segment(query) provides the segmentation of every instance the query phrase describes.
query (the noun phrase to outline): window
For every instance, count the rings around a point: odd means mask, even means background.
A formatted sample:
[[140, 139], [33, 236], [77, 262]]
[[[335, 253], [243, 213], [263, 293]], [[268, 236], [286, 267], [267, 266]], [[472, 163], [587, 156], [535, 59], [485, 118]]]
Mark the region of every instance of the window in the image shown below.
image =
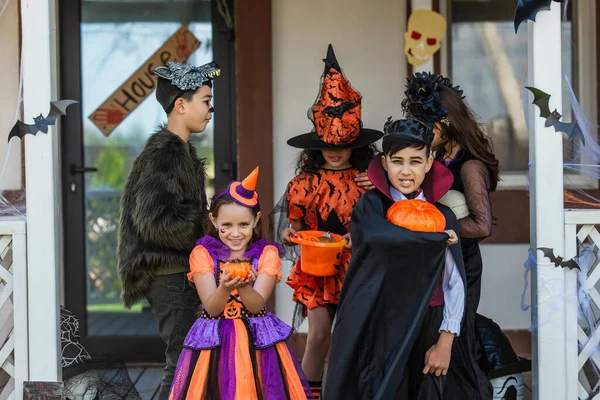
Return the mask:
[[[502, 172], [500, 188], [526, 188], [529, 156], [529, 137], [523, 107], [523, 88], [527, 82], [527, 23], [521, 24], [518, 33], [514, 32], [514, 22], [515, 3], [504, 0], [450, 0], [449, 55], [448, 68], [453, 81], [465, 90], [466, 100], [484, 125], [494, 144], [494, 150], [500, 162]], [[595, 67], [583, 72], [580, 64], [595, 63], [595, 51], [593, 59], [586, 50], [594, 40], [595, 29], [593, 24], [585, 29], [589, 22], [580, 20], [595, 14], [588, 9], [578, 11], [577, 2], [569, 1], [566, 18], [562, 22], [562, 70], [569, 78], [584, 110], [595, 111], [595, 92], [589, 80], [595, 81]], [[562, 96], [562, 112], [564, 121], [572, 121], [572, 115], [568, 90], [565, 86]], [[565, 180], [565, 186], [570, 182], [579, 187], [587, 187], [598, 184], [579, 176], [568, 176]], [[565, 159], [572, 158], [569, 146], [565, 146]], [[595, 120], [597, 116], [588, 114], [588, 118]], [[594, 91], [593, 96], [585, 91]], [[582, 13], [588, 16], [579, 18]]]

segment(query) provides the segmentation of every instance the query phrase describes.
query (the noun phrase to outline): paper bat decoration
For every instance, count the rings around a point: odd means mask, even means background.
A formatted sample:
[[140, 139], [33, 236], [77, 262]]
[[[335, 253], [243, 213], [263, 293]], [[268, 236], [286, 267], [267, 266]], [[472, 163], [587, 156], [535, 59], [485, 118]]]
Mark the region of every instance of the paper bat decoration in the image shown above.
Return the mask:
[[552, 248], [541, 247], [537, 249], [542, 251], [545, 257], [549, 258], [551, 262], [555, 263], [555, 267], [569, 268], [571, 270], [576, 269], [581, 271], [580, 267], [574, 259], [569, 259], [571, 260], [564, 261], [563, 257], [556, 257]]
[[562, 132], [566, 133], [569, 139], [579, 138], [584, 145], [585, 143], [583, 133], [577, 121], [569, 123], [560, 122], [562, 115], [555, 110], [551, 112], [549, 106], [549, 100], [551, 95], [533, 87], [524, 87], [527, 89], [534, 95], [534, 101], [531, 103], [538, 106], [540, 110], [540, 116], [546, 119], [545, 126], [548, 127], [552, 126], [556, 132]]
[[517, 6], [514, 19], [515, 33], [517, 33], [519, 25], [524, 21], [527, 20], [535, 21], [536, 16], [539, 11], [550, 10], [551, 6], [551, 1], [562, 3], [565, 0], [518, 0]]
[[73, 100], [60, 100], [56, 101], [50, 102], [50, 110], [47, 116], [43, 118], [42, 114], [34, 118], [34, 124], [26, 124], [18, 120], [10, 132], [8, 137], [8, 141], [15, 136], [22, 139], [26, 134], [36, 135], [40, 131], [46, 134], [48, 131], [48, 126], [55, 125], [57, 118], [62, 115], [66, 115], [66, 110], [68, 106], [78, 102]]

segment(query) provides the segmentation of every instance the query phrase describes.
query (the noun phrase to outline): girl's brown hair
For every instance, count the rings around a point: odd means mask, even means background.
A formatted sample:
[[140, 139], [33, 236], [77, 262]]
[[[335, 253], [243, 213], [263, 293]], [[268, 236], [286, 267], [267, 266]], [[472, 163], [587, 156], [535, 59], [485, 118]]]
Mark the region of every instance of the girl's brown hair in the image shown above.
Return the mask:
[[[493, 152], [493, 147], [490, 139], [484, 132], [482, 128], [476, 121], [472, 112], [463, 101], [460, 95], [450, 88], [440, 85], [438, 88], [442, 105], [448, 110], [447, 117], [450, 123], [449, 126], [441, 122], [442, 131], [442, 135], [445, 139], [454, 141], [463, 148], [467, 150], [471, 155], [483, 162], [489, 171], [490, 179], [490, 191], [495, 191], [499, 178], [499, 163]], [[444, 149], [441, 149], [440, 156], [443, 157]]]
[[[212, 197], [209, 213], [215, 218], [217, 218], [220, 207], [227, 204], [239, 204], [232, 199], [226, 192], [219, 197], [216, 197], [228, 188], [224, 188], [220, 191], [218, 191], [216, 195]], [[253, 233], [251, 243], [259, 240], [263, 238], [262, 233], [262, 217], [257, 223], [253, 230]], [[206, 234], [218, 239], [219, 239], [219, 234], [209, 217], [207, 223], [206, 230]], [[250, 209], [254, 217], [256, 217], [260, 211], [260, 202], [253, 208], [245, 207]]]

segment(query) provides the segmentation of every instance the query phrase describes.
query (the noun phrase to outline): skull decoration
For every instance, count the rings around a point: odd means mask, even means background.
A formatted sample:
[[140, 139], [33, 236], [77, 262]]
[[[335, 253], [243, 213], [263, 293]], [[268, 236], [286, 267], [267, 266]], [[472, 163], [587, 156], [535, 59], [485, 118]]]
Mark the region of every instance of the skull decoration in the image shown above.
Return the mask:
[[434, 53], [440, 49], [440, 41], [444, 38], [447, 26], [445, 19], [439, 13], [428, 10], [416, 10], [411, 15], [408, 21], [408, 27], [405, 36], [405, 47], [404, 51], [408, 58], [409, 63], [416, 66], [420, 65], [430, 60]]

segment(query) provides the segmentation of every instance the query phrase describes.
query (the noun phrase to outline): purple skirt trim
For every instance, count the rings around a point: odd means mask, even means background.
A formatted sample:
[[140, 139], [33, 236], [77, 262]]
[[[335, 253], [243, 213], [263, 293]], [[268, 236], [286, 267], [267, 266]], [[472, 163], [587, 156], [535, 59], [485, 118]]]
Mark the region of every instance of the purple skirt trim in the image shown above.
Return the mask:
[[[249, 325], [255, 348], [262, 349], [273, 346], [277, 343], [285, 341], [291, 337], [293, 329], [271, 313], [267, 313], [265, 317], [256, 317], [248, 318]], [[222, 341], [221, 333], [219, 328], [221, 324], [231, 320], [213, 320], [198, 318], [187, 335], [184, 342], [184, 347], [198, 350], [213, 349], [222, 345]]]
[[219, 330], [221, 320], [211, 320], [200, 318], [198, 318], [188, 333], [184, 341], [184, 347], [199, 350], [212, 349], [221, 346], [221, 336]]
[[277, 343], [288, 340], [291, 336], [293, 332], [293, 328], [282, 321], [273, 314], [268, 312], [265, 317], [256, 317], [248, 318], [251, 333], [254, 340], [255, 349], [262, 349], [273, 346]]

